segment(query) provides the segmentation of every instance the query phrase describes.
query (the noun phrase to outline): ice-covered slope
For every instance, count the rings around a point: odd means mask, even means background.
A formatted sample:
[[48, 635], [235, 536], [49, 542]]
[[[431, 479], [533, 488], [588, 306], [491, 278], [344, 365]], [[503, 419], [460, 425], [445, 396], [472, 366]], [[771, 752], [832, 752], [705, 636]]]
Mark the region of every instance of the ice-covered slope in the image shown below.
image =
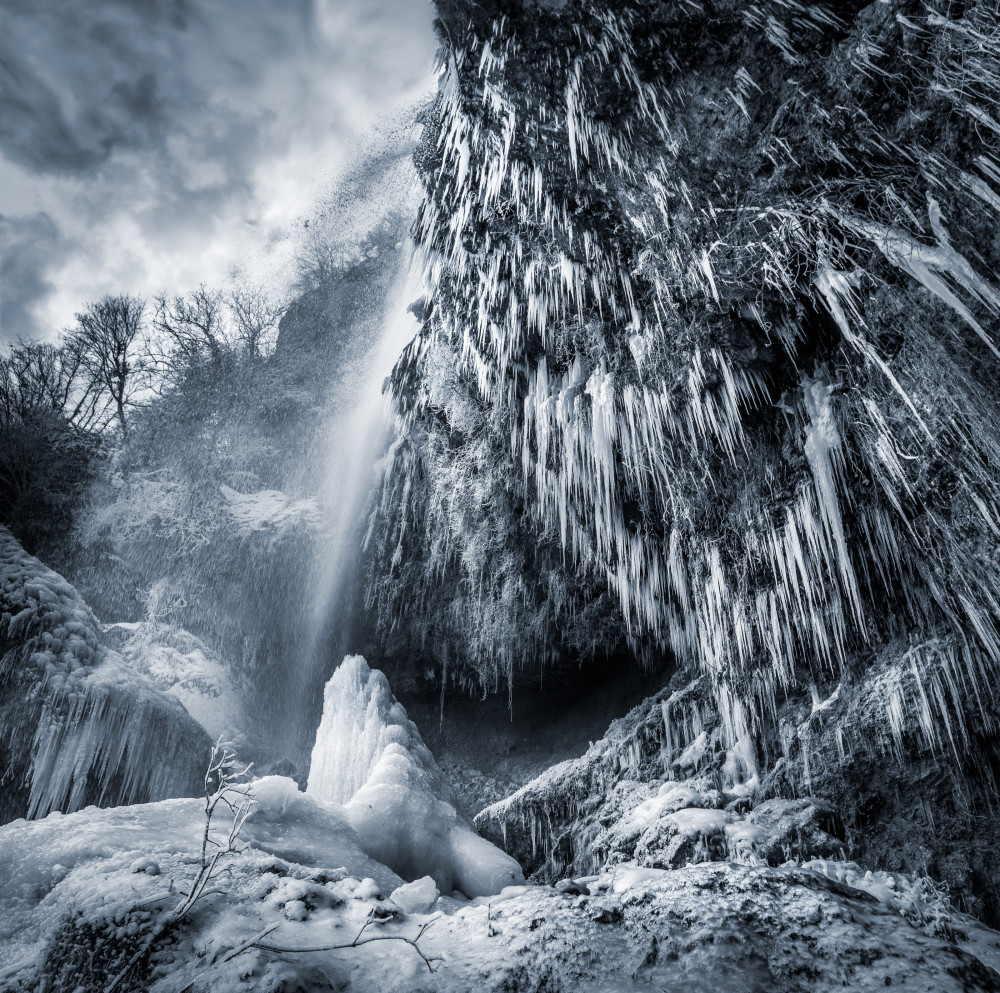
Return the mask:
[[429, 875], [444, 893], [457, 889], [469, 897], [498, 893], [503, 887], [524, 881], [517, 862], [478, 835], [473, 826], [457, 811], [452, 789], [400, 703], [395, 700], [384, 673], [370, 669], [362, 656], [347, 657], [326, 685], [322, 723], [317, 733], [307, 791], [320, 799], [342, 804], [366, 851], [408, 879]]
[[998, 840], [996, 819], [970, 809], [941, 753], [919, 750], [927, 729], [925, 693], [916, 674], [882, 665], [882, 679], [846, 682], [825, 700], [787, 701], [776, 716], [782, 735], [762, 741], [760, 768], [750, 781], [738, 749], [727, 749], [723, 719], [705, 676], [686, 684], [681, 676], [618, 720], [582, 756], [554, 765], [508, 797], [487, 807], [475, 819], [482, 832], [518, 859], [529, 879], [550, 881], [632, 861], [646, 867], [673, 868], [692, 862], [727, 860], [753, 865], [820, 861], [840, 878], [864, 879], [890, 905], [924, 925], [941, 928], [955, 910], [972, 914], [995, 926], [998, 911], [993, 884]]
[[[445, 897], [408, 913], [390, 899], [399, 879], [364, 855], [339, 809], [299, 793], [290, 780], [272, 778], [257, 782], [257, 808], [241, 834], [247, 845], [187, 918], [140, 956], [120, 989], [156, 993], [207, 990], [218, 993], [330, 990], [456, 993], [562, 993], [676, 989], [699, 993], [796, 993], [808, 991], [899, 989], [940, 993], [1000, 991], [1000, 976], [982, 963], [996, 961], [1000, 935], [963, 920], [951, 943], [914, 930], [903, 918], [865, 893], [811, 870], [712, 864], [667, 872], [624, 865], [603, 876], [577, 880], [563, 891], [545, 886], [514, 887], [490, 898], [462, 902]], [[42, 989], [103, 993], [186, 890], [200, 863], [203, 813], [196, 800], [174, 800], [128, 808], [86, 811], [0, 827], [0, 990]], [[364, 943], [348, 948], [368, 921]]]
[[7, 819], [19, 816], [41, 817], [52, 810], [73, 811], [89, 803], [107, 805], [198, 793], [211, 740], [177, 701], [160, 692], [116, 653], [100, 644], [99, 627], [91, 611], [67, 581], [25, 552], [7, 530], [0, 527], [0, 768], [0, 813]]

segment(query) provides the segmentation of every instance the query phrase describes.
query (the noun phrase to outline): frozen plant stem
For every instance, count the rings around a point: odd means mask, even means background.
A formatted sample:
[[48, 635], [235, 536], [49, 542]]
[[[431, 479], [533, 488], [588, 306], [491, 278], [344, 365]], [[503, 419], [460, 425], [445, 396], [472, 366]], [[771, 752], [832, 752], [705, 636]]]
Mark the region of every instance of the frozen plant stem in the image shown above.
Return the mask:
[[[184, 920], [199, 899], [205, 895], [209, 883], [214, 877], [220, 861], [227, 856], [239, 853], [242, 849], [238, 845], [237, 840], [253, 805], [252, 786], [247, 780], [252, 764], [237, 772], [233, 771], [237, 764], [235, 753], [221, 736], [213, 747], [204, 779], [205, 816], [199, 869], [182, 901], [159, 920], [133, 955], [107, 988], [106, 993], [113, 993], [166, 931]], [[210, 838], [213, 818], [220, 802], [232, 813], [232, 820], [224, 845]], [[217, 849], [209, 859], [208, 846], [214, 845]]]

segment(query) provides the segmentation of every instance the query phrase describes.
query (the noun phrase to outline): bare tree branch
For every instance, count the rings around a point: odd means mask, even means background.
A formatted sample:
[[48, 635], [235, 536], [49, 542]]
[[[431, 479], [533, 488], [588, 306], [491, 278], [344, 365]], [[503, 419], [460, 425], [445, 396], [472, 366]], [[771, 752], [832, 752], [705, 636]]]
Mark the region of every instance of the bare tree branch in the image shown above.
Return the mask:
[[[168, 929], [181, 923], [189, 914], [199, 899], [208, 894], [207, 887], [222, 859], [243, 850], [237, 845], [237, 839], [252, 808], [252, 785], [246, 780], [252, 766], [248, 765], [239, 770], [235, 752], [220, 737], [213, 748], [204, 779], [205, 799], [204, 805], [205, 815], [200, 864], [198, 871], [181, 902], [159, 920], [133, 955], [108, 986], [105, 993], [112, 993], [151, 950]], [[223, 801], [234, 815], [224, 845], [210, 838], [213, 817], [217, 806]], [[218, 850], [209, 858], [208, 844], [215, 844]]]
[[151, 322], [153, 330], [159, 333], [171, 351], [177, 354], [184, 364], [202, 360], [217, 361], [222, 355], [225, 348], [225, 324], [223, 308], [223, 295], [218, 291], [209, 289], [202, 283], [198, 288], [185, 296], [177, 295], [169, 298], [165, 292], [154, 297], [154, 312]]
[[126, 410], [141, 384], [137, 375], [144, 366], [137, 354], [146, 303], [137, 297], [107, 295], [76, 315], [77, 324], [68, 337], [72, 347], [78, 350], [81, 364], [86, 367], [96, 384], [109, 398], [115, 410], [123, 434], [127, 432]]
[[271, 343], [271, 338], [285, 309], [284, 304], [271, 298], [261, 287], [244, 284], [231, 291], [227, 298], [228, 305], [232, 319], [234, 337], [253, 361], [262, 356]]
[[428, 929], [437, 923], [438, 918], [425, 922], [414, 937], [383, 934], [361, 940], [368, 927], [382, 923], [370, 916], [352, 942], [318, 946], [293, 947], [267, 944], [261, 941], [259, 936], [250, 943], [246, 943], [231, 954], [235, 955], [240, 951], [253, 947], [272, 952], [285, 954], [319, 952], [356, 948], [377, 941], [400, 941], [413, 947], [431, 973], [436, 972], [431, 962], [440, 961], [428, 957], [419, 946], [419, 942]]

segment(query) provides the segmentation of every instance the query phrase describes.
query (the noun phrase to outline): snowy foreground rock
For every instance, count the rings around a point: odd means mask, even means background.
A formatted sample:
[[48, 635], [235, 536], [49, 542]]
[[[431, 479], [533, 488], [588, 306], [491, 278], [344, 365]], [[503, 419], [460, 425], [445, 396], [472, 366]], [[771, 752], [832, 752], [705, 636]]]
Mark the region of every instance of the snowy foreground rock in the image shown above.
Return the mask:
[[[241, 832], [247, 849], [234, 857], [184, 921], [167, 930], [117, 989], [160, 993], [250, 991], [613, 991], [617, 990], [764, 991], [901, 989], [934, 993], [1000, 990], [1000, 976], [981, 962], [998, 960], [1000, 936], [968, 920], [958, 946], [925, 935], [869, 895], [807, 869], [708, 864], [668, 871], [622, 866], [563, 886], [517, 886], [475, 901], [438, 897], [425, 881], [406, 888], [396, 874], [366, 856], [341, 809], [300, 793], [290, 780], [271, 777], [255, 783], [256, 809]], [[203, 811], [200, 801], [181, 799], [125, 808], [88, 810], [0, 827], [0, 990], [105, 991], [163, 916], [181, 901], [200, 864]], [[370, 920], [358, 947], [348, 946]]]
[[400, 703], [395, 700], [384, 673], [370, 669], [362, 656], [347, 657], [328, 682], [324, 699], [324, 712], [313, 753], [307, 792], [322, 800], [341, 803], [365, 850], [409, 880], [428, 875], [445, 894], [457, 889], [467, 897], [487, 896], [524, 881], [519, 863], [476, 833], [474, 826], [458, 813], [452, 789]]

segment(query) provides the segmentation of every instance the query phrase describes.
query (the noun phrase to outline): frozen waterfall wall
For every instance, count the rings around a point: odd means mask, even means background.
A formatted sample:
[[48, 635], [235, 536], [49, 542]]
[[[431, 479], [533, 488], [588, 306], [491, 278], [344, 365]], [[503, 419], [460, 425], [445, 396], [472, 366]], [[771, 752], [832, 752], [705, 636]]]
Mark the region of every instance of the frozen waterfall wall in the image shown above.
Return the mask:
[[126, 665], [120, 656], [101, 645], [95, 617], [70, 584], [27, 553], [6, 529], [0, 527], [0, 769], [0, 817], [41, 817], [53, 810], [72, 811], [89, 804], [109, 806], [199, 793], [211, 742], [205, 732], [176, 701], [162, 694]]
[[[560, 655], [585, 655], [623, 631], [636, 658], [657, 653], [710, 680], [726, 749], [751, 735], [761, 769], [793, 751], [804, 764], [792, 790], [817, 788], [831, 770], [848, 770], [839, 790], [875, 767], [914, 790], [913, 770], [937, 768], [934, 803], [961, 834], [961, 795], [987, 820], [996, 789], [1000, 636], [1000, 357], [1000, 135], [983, 122], [1000, 120], [1000, 21], [988, 0], [820, 4], [781, 0], [709, 3], [577, 0], [553, 3], [438, 0], [443, 54], [439, 91], [417, 162], [425, 192], [415, 232], [429, 273], [430, 299], [418, 340], [395, 369], [393, 388], [406, 425], [383, 496], [381, 609], [388, 627], [490, 689], [521, 664], [539, 668]], [[855, 734], [828, 724], [834, 714], [878, 733]]]
[[[385, 614], [417, 635], [435, 626], [442, 585], [463, 598], [465, 615], [439, 654], [469, 660], [488, 686], [495, 667], [526, 658], [539, 665], [561, 646], [535, 639], [552, 603], [567, 617], [590, 616], [592, 646], [617, 620], [608, 602], [586, 611], [573, 586], [583, 576], [602, 580], [636, 652], [659, 650], [711, 676], [730, 741], [768, 724], [786, 692], [831, 693], [846, 673], [887, 652], [903, 652], [925, 694], [925, 746], [965, 754], [997, 725], [993, 696], [1000, 658], [1000, 404], [996, 389], [1000, 349], [993, 330], [1000, 307], [1000, 139], [978, 121], [1000, 114], [1000, 30], [991, 4], [931, 5], [914, 19], [896, 2], [844, 9], [776, 0], [742, 4], [480, 3], [440, 0], [444, 56], [439, 92], [418, 161], [425, 192], [416, 229], [428, 272], [431, 302], [418, 340], [395, 369], [394, 387], [407, 427], [384, 498]], [[513, 646], [488, 643], [504, 614], [518, 616]], [[489, 530], [467, 525], [476, 505], [490, 513]], [[918, 122], [950, 120], [947, 134]]]

